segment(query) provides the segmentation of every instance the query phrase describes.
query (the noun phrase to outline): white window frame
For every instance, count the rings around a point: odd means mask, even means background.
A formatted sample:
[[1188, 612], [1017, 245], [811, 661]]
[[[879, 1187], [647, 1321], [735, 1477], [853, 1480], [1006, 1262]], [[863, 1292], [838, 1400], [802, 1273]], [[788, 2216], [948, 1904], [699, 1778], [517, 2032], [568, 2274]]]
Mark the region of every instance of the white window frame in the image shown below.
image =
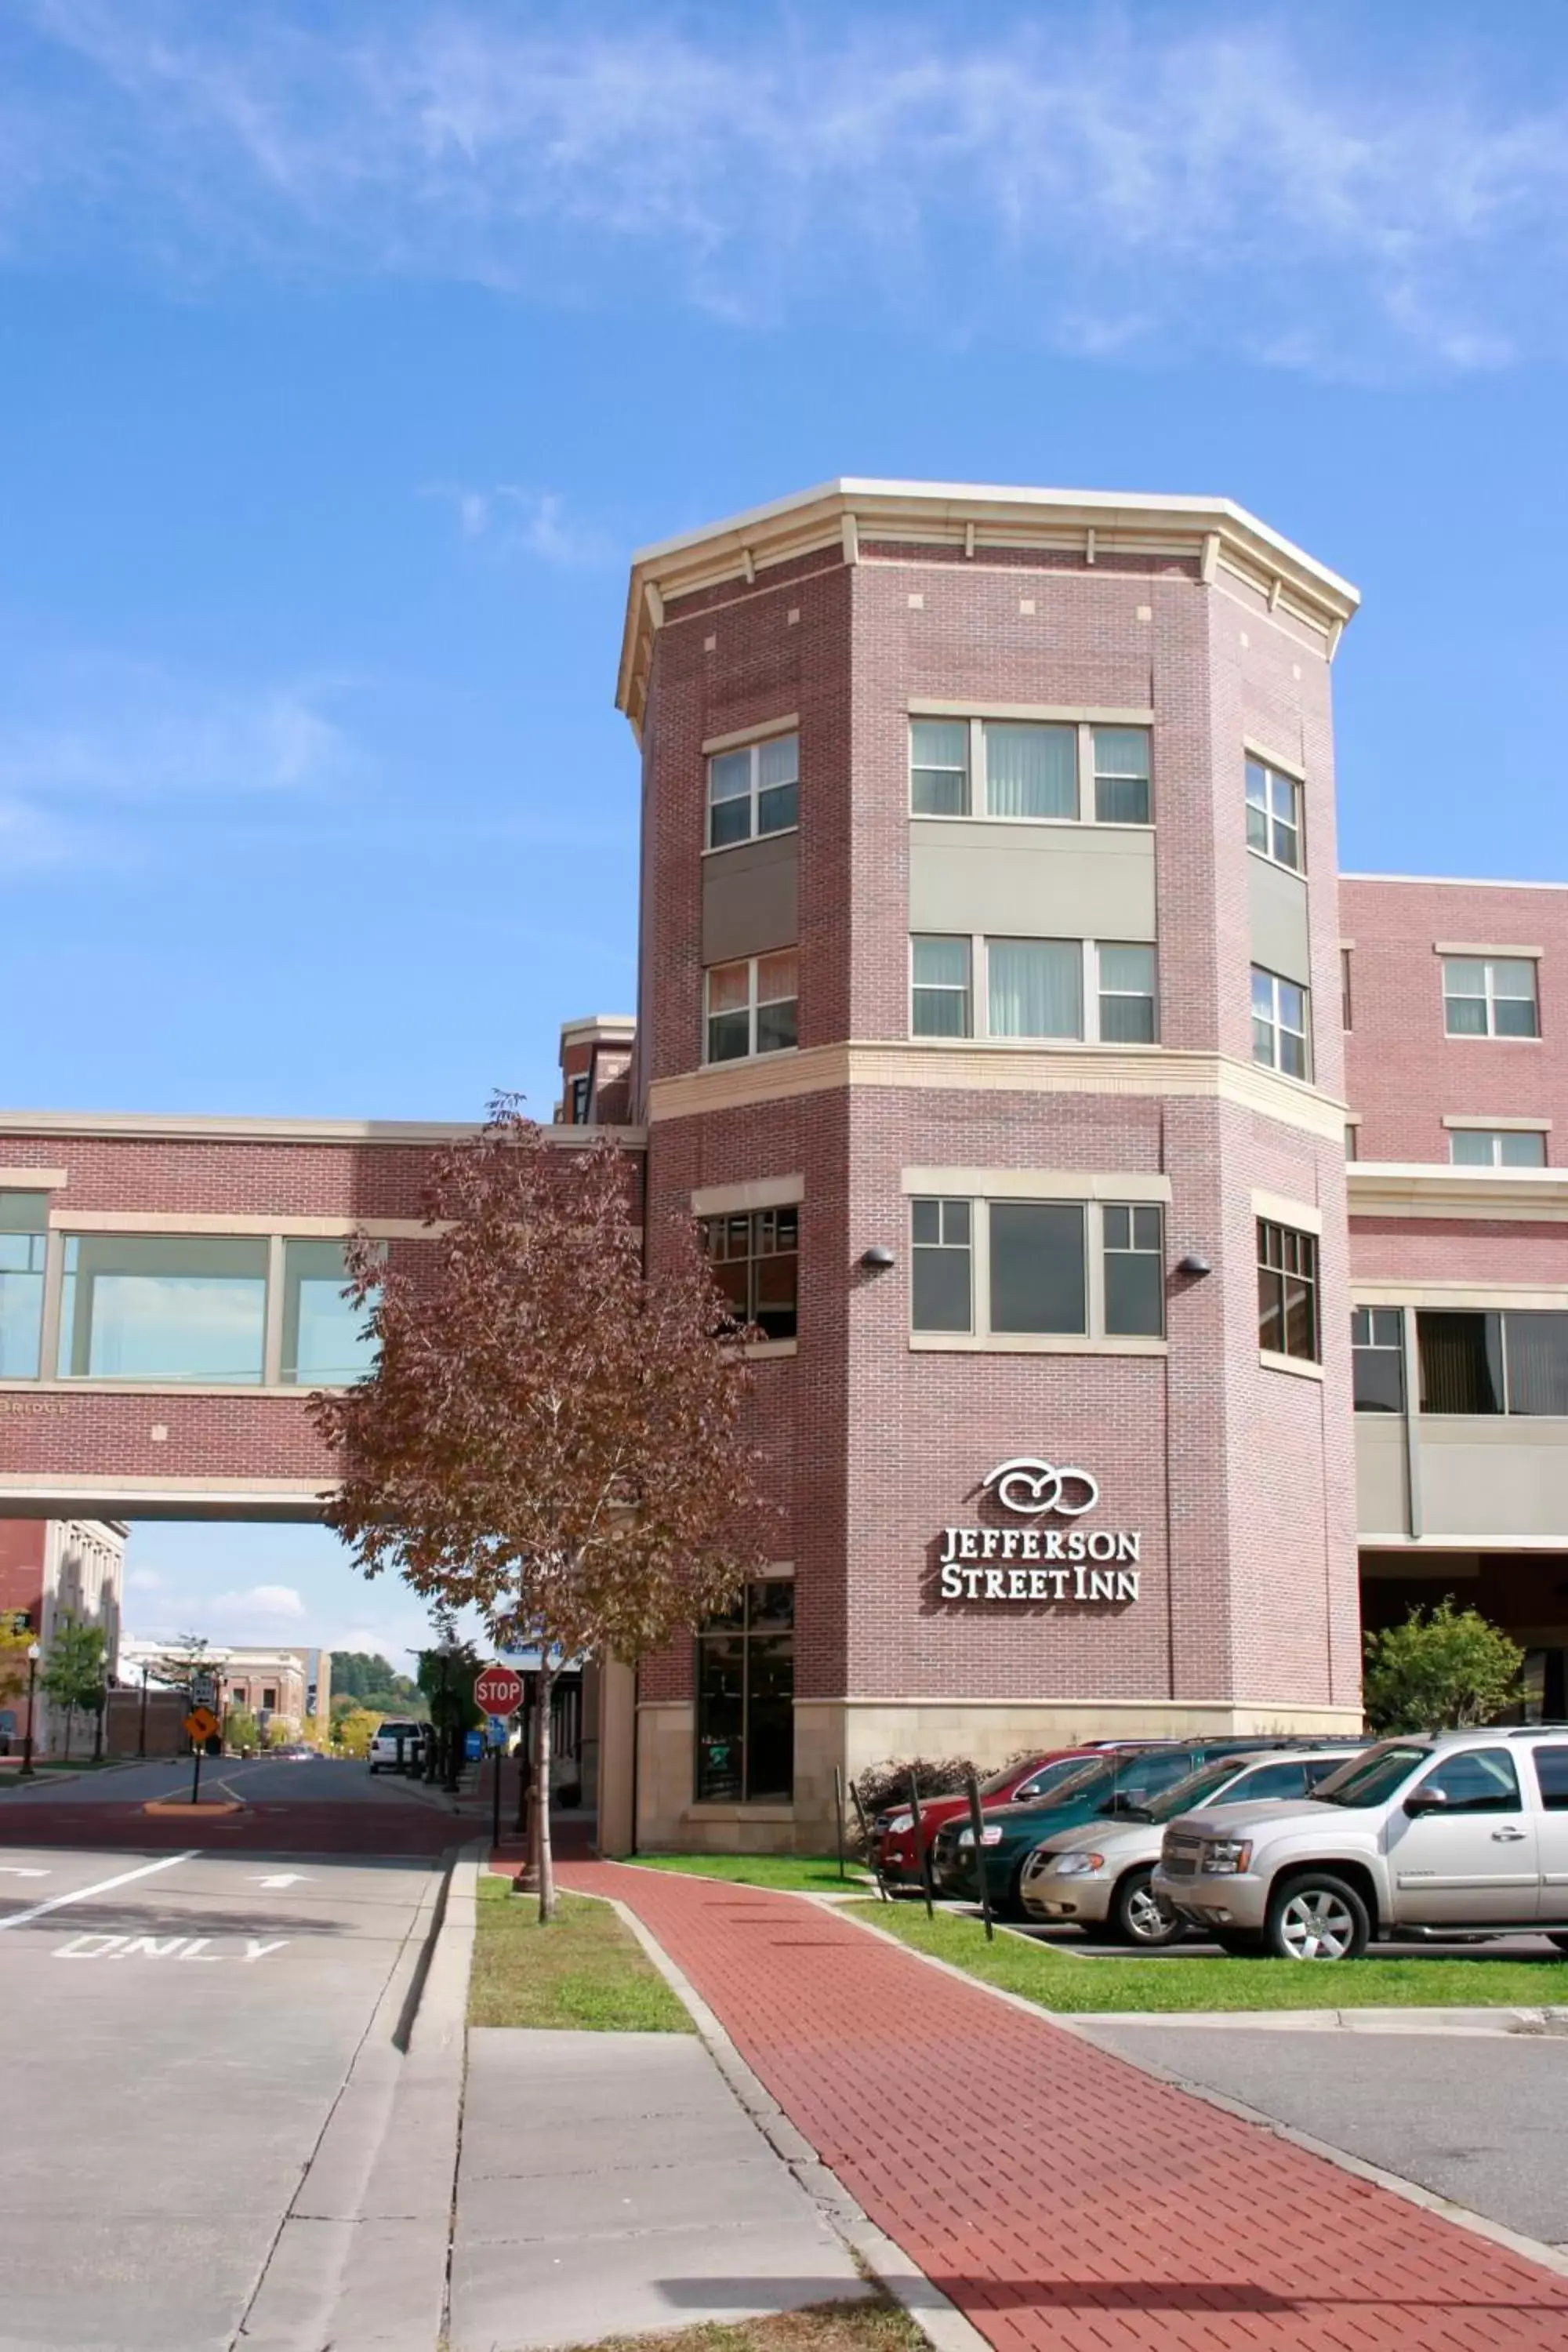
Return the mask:
[[[1151, 940], [1105, 940], [1038, 938], [1010, 932], [997, 934], [925, 931], [909, 934], [907, 1016], [910, 1039], [921, 1045], [952, 1045], [978, 1041], [1034, 1049], [1085, 1045], [1110, 1052], [1150, 1053], [1159, 1047], [1161, 1003], [1158, 944]], [[1080, 985], [1081, 1027], [1078, 1036], [1025, 1036], [993, 1031], [990, 1021], [988, 950], [992, 944], [1078, 946], [1083, 955]], [[932, 1036], [917, 1032], [914, 1025], [914, 940], [930, 938], [962, 940], [969, 946], [969, 1030], [963, 1037]], [[1145, 948], [1154, 960], [1152, 998], [1153, 1036], [1151, 1041], [1102, 1041], [1100, 1034], [1100, 950], [1112, 947]], [[1117, 991], [1117, 996], [1131, 996], [1131, 992]]]
[[[1152, 722], [1145, 717], [1125, 719], [1051, 717], [999, 710], [972, 714], [916, 709], [906, 714], [907, 802], [911, 819], [931, 824], [973, 823], [1054, 827], [1092, 827], [1120, 834], [1152, 832], [1155, 819]], [[1044, 817], [991, 814], [985, 751], [985, 730], [988, 724], [1044, 726], [1077, 730], [1076, 794], [1074, 810], [1069, 815]], [[966, 806], [960, 812], [917, 811], [913, 799], [913, 727], [921, 720], [966, 725], [969, 730], [964, 774]], [[1148, 739], [1150, 815], [1145, 821], [1126, 824], [1100, 820], [1096, 813], [1097, 762], [1095, 739], [1100, 732], [1141, 733]]]
[[[780, 839], [799, 830], [798, 803], [800, 775], [799, 730], [796, 726], [784, 728], [749, 742], [725, 746], [706, 754], [705, 782], [704, 855], [720, 855], [761, 840]], [[788, 825], [771, 828], [765, 834], [757, 828], [762, 785], [760, 780], [761, 756], [764, 749], [793, 739], [795, 744], [796, 818]], [[749, 793], [731, 795], [717, 804], [712, 798], [712, 774], [717, 761], [742, 756], [749, 757]], [[749, 831], [733, 842], [715, 843], [712, 838], [714, 807], [736, 804], [744, 798], [749, 813]]]
[[[1248, 836], [1247, 843], [1248, 852], [1282, 870], [1304, 878], [1308, 868], [1304, 828], [1304, 796], [1301, 778], [1257, 752], [1247, 750], [1244, 755], [1244, 805], [1248, 811], [1256, 805], [1247, 791], [1247, 771], [1256, 767], [1265, 778], [1265, 793], [1262, 807], [1265, 827], [1265, 845], [1255, 844]], [[1289, 788], [1293, 814], [1289, 823], [1296, 836], [1299, 856], [1294, 863], [1279, 856], [1276, 845], [1276, 827], [1281, 823], [1273, 807], [1273, 786], [1278, 783]]]
[[[1496, 1127], [1486, 1127], [1479, 1123], [1448, 1127], [1449, 1165], [1507, 1170], [1542, 1168], [1547, 1165], [1548, 1130], [1545, 1121], [1539, 1126], [1500, 1124]], [[1540, 1159], [1510, 1161], [1503, 1158], [1501, 1147], [1508, 1141], [1524, 1138], [1540, 1145]], [[1485, 1140], [1490, 1149], [1489, 1160], [1460, 1160], [1454, 1147], [1462, 1139], [1471, 1141]]]
[[[1441, 953], [1440, 958], [1445, 1036], [1465, 1042], [1536, 1043], [1541, 1037], [1540, 957], [1532, 955]], [[1448, 981], [1449, 969], [1461, 961], [1480, 966], [1483, 975], [1483, 998], [1487, 1024], [1482, 1032], [1454, 1030], [1448, 1026], [1448, 1003], [1475, 1001], [1470, 992], [1449, 991]], [[1504, 962], [1529, 965], [1532, 976], [1530, 999], [1500, 996], [1496, 987], [1496, 967]], [[1496, 1024], [1496, 1006], [1499, 1002], [1531, 1003], [1534, 1015], [1534, 1028], [1527, 1033], [1500, 1032]]]
[[[758, 1047], [758, 1014], [762, 1006], [794, 1002], [797, 1007], [796, 1029], [798, 1034], [799, 974], [798, 948], [780, 948], [745, 958], [732, 958], [703, 970], [702, 1066], [719, 1068], [763, 1058], [771, 1058], [797, 1050], [796, 1046], [771, 1047], [763, 1054]], [[710, 1055], [711, 978], [715, 971], [733, 970], [744, 964], [748, 977], [748, 1048], [745, 1055], [731, 1055], [714, 1061]], [[758, 964], [784, 953], [796, 958], [795, 991], [793, 997], [758, 997]]]
[[[1100, 1179], [1094, 1192], [1067, 1193], [1047, 1184], [1037, 1192], [1015, 1179], [1004, 1192], [971, 1192], [952, 1187], [908, 1193], [905, 1233], [911, 1265], [907, 1311], [909, 1348], [914, 1351], [957, 1352], [1163, 1355], [1167, 1352], [1162, 1282], [1162, 1332], [1157, 1335], [1112, 1335], [1106, 1330], [1105, 1284], [1105, 1212], [1109, 1209], [1156, 1209], [1162, 1222], [1161, 1265], [1164, 1268], [1169, 1243], [1169, 1209], [1163, 1199], [1151, 1199], [1134, 1179], [1119, 1198], [1113, 1179]], [[1079, 1333], [997, 1332], [991, 1328], [991, 1213], [996, 1206], [1027, 1205], [1075, 1208], [1083, 1214], [1085, 1244], [1085, 1328]], [[967, 1201], [971, 1215], [970, 1271], [971, 1328], [963, 1333], [924, 1331], [913, 1328], [913, 1203], [934, 1199]]]
[[[1252, 1001], [1250, 979], [1260, 977], [1271, 983], [1269, 1024], [1274, 1041], [1273, 1059], [1265, 1060], [1257, 1054], [1254, 1030], [1252, 1059], [1257, 1066], [1267, 1067], [1292, 1083], [1312, 1085], [1314, 1068], [1311, 989], [1259, 965], [1250, 966], [1248, 1009], [1249, 1022], [1255, 1023], [1258, 1015]], [[1304, 1028], [1300, 1032], [1287, 1025], [1280, 1019], [1279, 992], [1281, 986], [1296, 989], [1302, 998]], [[1284, 1067], [1279, 1056], [1279, 1043], [1281, 1034], [1300, 1035], [1303, 1039], [1305, 1068], [1300, 1076]]]

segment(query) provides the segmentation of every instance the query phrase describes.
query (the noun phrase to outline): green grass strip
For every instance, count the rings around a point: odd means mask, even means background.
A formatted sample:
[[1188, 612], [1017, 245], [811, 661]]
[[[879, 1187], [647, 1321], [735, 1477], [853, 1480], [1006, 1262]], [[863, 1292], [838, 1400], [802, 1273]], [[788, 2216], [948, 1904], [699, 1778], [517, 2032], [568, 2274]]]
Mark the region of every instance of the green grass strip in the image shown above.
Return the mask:
[[1163, 2012], [1322, 2009], [1366, 2006], [1549, 2006], [1568, 2003], [1568, 1961], [1526, 1958], [1378, 1958], [1333, 1964], [1227, 1958], [1088, 1958], [1003, 1931], [987, 1946], [980, 1920], [941, 1911], [929, 1922], [921, 1905], [899, 1903], [870, 1907], [857, 1915], [912, 1948], [934, 1955], [983, 1980], [1058, 2012]]
[[590, 1897], [561, 1894], [556, 1920], [541, 1927], [535, 1897], [512, 1895], [510, 1881], [482, 1873], [478, 1883], [477, 1929], [468, 2000], [468, 2023], [473, 2026], [615, 2032], [692, 2032], [693, 2021], [610, 1906]]

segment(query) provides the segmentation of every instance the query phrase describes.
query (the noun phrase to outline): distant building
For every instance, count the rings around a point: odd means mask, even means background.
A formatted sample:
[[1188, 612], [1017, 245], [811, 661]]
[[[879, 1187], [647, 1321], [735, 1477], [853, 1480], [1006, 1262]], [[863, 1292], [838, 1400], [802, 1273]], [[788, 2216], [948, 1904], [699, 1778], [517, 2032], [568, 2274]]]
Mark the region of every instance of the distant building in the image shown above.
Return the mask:
[[[331, 1709], [331, 1653], [325, 1649], [300, 1646], [229, 1647], [216, 1644], [205, 1653], [204, 1666], [216, 1676], [221, 1713], [242, 1709], [251, 1713], [264, 1735], [275, 1722], [295, 1737], [308, 1727], [311, 1718]], [[139, 1684], [144, 1666], [154, 1687], [163, 1680], [158, 1670], [170, 1661], [171, 1644], [128, 1637], [121, 1648], [121, 1680]]]
[[[0, 1616], [25, 1623], [36, 1635], [46, 1656], [61, 1621], [70, 1618], [104, 1631], [107, 1677], [112, 1680], [120, 1650], [126, 1527], [118, 1521], [19, 1519], [0, 1521]], [[49, 1707], [40, 1692], [35, 1698], [34, 1744], [37, 1752], [46, 1756], [63, 1742], [63, 1717], [51, 1723]], [[26, 1698], [14, 1697], [0, 1705], [0, 1735], [19, 1740], [26, 1733]]]

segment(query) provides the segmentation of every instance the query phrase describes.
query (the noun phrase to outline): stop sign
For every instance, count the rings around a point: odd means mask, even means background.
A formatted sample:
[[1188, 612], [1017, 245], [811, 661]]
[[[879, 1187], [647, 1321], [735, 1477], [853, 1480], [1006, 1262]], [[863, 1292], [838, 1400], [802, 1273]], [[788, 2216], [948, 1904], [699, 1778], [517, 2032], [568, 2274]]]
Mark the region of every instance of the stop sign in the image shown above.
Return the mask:
[[524, 1695], [523, 1682], [515, 1671], [502, 1665], [493, 1664], [483, 1669], [477, 1678], [474, 1688], [475, 1703], [483, 1713], [495, 1717], [509, 1717], [521, 1706]]

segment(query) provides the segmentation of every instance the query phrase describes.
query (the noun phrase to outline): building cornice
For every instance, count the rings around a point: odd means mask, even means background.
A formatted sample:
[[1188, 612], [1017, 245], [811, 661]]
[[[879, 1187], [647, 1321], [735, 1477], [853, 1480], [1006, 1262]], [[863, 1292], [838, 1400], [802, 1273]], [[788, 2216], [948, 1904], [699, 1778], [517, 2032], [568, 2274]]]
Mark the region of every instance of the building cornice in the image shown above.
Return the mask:
[[1226, 1101], [1342, 1146], [1345, 1107], [1328, 1095], [1220, 1054], [1156, 1048], [1121, 1052], [1085, 1046], [1026, 1047], [978, 1041], [906, 1040], [850, 1043], [721, 1065], [657, 1080], [648, 1087], [648, 1125], [855, 1087], [963, 1092], [1211, 1097]]
[[1568, 1168], [1492, 1169], [1430, 1163], [1382, 1163], [1357, 1161], [1347, 1164], [1347, 1178], [1350, 1214], [1354, 1217], [1429, 1218], [1473, 1221], [1568, 1223]]
[[1322, 634], [1329, 656], [1360, 601], [1355, 587], [1231, 500], [1184, 496], [915, 482], [842, 478], [638, 550], [632, 560], [616, 694], [616, 704], [639, 730], [655, 635], [679, 600], [736, 582], [748, 588], [768, 569], [828, 550], [840, 563], [857, 562], [862, 541], [889, 540], [963, 551], [1060, 551], [1079, 555], [1089, 568], [1101, 554], [1147, 556], [1151, 561], [1192, 560], [1207, 584], [1222, 563], [1267, 595], [1270, 612], [1282, 607]]
[[[290, 1145], [363, 1145], [432, 1148], [473, 1138], [482, 1130], [478, 1122], [461, 1123], [279, 1118], [226, 1115], [15, 1110], [0, 1109], [0, 1137], [44, 1136], [147, 1140], [255, 1142]], [[584, 1150], [605, 1138], [631, 1151], [643, 1149], [647, 1133], [641, 1127], [566, 1127], [540, 1123], [540, 1134], [552, 1148]]]

